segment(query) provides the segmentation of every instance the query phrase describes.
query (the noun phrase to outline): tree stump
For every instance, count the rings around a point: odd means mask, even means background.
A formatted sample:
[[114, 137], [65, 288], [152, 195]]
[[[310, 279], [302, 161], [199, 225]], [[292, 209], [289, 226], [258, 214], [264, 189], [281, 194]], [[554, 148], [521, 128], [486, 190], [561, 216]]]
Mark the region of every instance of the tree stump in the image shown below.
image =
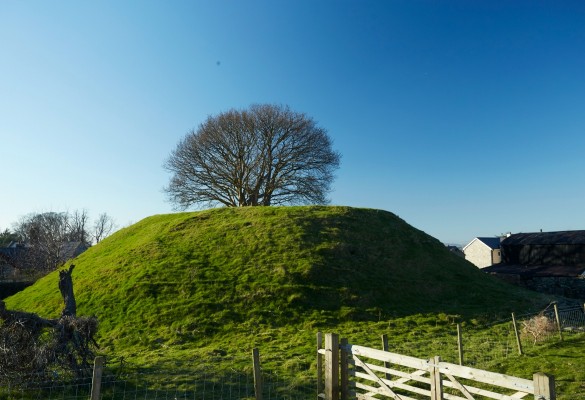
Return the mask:
[[64, 303], [64, 308], [61, 314], [62, 317], [69, 316], [76, 317], [76, 302], [73, 290], [72, 273], [75, 265], [71, 265], [68, 270], [63, 270], [59, 272], [59, 284], [58, 284]]

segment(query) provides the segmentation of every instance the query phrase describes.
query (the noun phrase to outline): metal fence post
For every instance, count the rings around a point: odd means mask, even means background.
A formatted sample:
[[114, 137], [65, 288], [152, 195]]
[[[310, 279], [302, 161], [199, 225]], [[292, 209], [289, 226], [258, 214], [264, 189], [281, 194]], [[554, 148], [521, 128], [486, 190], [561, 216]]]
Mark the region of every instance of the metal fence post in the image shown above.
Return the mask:
[[323, 374], [323, 355], [320, 351], [323, 347], [323, 336], [321, 332], [317, 332], [317, 397], [324, 393]]
[[[382, 334], [381, 338], [382, 340], [382, 350], [386, 352], [390, 351], [389, 350], [389, 345], [388, 338], [387, 334]], [[390, 363], [385, 361], [384, 364], [384, 368], [390, 368]], [[391, 379], [391, 375], [390, 374], [386, 372], [385, 375], [386, 379]]]
[[349, 346], [347, 338], [341, 338], [340, 343], [340, 392], [341, 400], [349, 400], [349, 355], [348, 346]]

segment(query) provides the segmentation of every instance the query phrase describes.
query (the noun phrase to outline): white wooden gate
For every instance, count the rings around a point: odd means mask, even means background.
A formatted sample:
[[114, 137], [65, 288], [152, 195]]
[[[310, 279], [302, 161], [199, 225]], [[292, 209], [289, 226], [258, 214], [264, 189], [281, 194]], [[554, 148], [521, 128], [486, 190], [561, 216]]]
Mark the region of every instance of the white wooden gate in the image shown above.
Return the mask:
[[319, 380], [318, 396], [327, 400], [349, 399], [370, 400], [392, 399], [397, 400], [416, 400], [421, 399], [442, 400], [482, 400], [486, 399], [509, 400], [525, 399], [546, 400], [555, 400], [554, 378], [542, 373], [534, 374], [533, 380], [525, 379], [444, 362], [437, 357], [426, 360], [347, 343], [344, 338], [340, 342], [336, 334], [326, 334], [324, 349], [318, 335], [318, 362]]

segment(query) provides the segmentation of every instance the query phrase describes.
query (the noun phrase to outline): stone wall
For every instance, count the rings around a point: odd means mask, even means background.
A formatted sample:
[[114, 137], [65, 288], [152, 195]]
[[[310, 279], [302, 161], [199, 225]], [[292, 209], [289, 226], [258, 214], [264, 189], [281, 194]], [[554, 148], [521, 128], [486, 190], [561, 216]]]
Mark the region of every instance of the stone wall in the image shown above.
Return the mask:
[[524, 277], [514, 274], [492, 274], [495, 276], [510, 283], [543, 293], [562, 296], [574, 299], [585, 301], [585, 279], [573, 277]]
[[565, 297], [583, 300], [585, 301], [585, 279], [566, 277], [543, 277], [539, 278], [526, 279], [526, 285], [533, 290], [545, 293], [564, 296]]

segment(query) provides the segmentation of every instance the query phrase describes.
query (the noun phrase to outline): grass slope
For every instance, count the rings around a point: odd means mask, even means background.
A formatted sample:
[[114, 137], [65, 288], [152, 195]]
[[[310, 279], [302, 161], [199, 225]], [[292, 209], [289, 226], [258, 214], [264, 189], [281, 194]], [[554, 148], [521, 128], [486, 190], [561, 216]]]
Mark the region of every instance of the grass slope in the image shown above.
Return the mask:
[[[121, 230], [87, 251], [75, 260], [74, 283], [79, 315], [96, 315], [100, 322], [100, 343], [106, 352], [129, 355], [148, 352], [151, 363], [159, 357], [183, 357], [200, 349], [220, 348], [247, 350], [253, 345], [278, 346], [278, 350], [291, 355], [310, 348], [317, 329], [333, 330], [356, 323], [366, 329], [368, 324], [416, 313], [448, 313], [470, 317], [490, 313], [525, 310], [535, 305], [546, 304], [547, 300], [491, 278], [461, 258], [452, 254], [437, 240], [411, 226], [393, 214], [380, 210], [316, 206], [312, 207], [267, 207], [215, 209], [199, 212], [152, 216]], [[36, 312], [48, 318], [60, 314], [62, 302], [57, 286], [56, 271], [6, 301], [8, 308]]]

